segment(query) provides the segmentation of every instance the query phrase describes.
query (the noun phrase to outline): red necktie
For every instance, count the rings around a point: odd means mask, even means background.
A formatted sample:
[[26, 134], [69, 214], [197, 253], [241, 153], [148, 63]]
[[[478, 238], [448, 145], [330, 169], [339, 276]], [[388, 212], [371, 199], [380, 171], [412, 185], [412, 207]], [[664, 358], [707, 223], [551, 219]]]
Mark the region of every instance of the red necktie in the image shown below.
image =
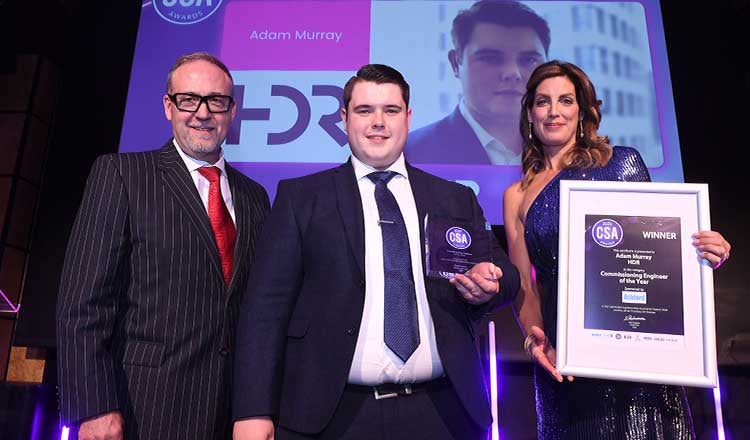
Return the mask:
[[198, 167], [198, 172], [206, 178], [210, 182], [208, 198], [208, 213], [211, 226], [213, 230], [221, 261], [222, 268], [226, 285], [228, 286], [231, 278], [234, 248], [236, 239], [236, 229], [229, 212], [224, 202], [221, 192], [220, 176], [221, 172], [219, 168], [211, 166]]

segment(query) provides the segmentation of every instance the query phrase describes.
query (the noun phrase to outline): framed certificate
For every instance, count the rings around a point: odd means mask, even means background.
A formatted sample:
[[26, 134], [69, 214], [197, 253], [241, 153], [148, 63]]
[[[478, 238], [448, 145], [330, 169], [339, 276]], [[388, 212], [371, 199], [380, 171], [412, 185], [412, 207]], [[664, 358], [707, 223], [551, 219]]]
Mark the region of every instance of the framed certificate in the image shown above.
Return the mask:
[[701, 259], [692, 243], [692, 233], [710, 229], [708, 186], [703, 184], [575, 181], [561, 181], [557, 345], [557, 370], [564, 375], [705, 387], [717, 387], [717, 371], [712, 267]]

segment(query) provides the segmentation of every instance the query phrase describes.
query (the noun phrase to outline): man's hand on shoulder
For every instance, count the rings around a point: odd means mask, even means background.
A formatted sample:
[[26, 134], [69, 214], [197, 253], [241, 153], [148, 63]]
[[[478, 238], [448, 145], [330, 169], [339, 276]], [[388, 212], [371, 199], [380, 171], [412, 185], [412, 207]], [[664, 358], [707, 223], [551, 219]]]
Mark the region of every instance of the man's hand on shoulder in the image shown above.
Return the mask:
[[79, 428], [78, 435], [79, 440], [123, 440], [123, 418], [119, 411], [112, 411], [87, 420], [82, 423]]
[[270, 417], [254, 417], [248, 419], [235, 421], [233, 428], [233, 440], [274, 440], [274, 426]]

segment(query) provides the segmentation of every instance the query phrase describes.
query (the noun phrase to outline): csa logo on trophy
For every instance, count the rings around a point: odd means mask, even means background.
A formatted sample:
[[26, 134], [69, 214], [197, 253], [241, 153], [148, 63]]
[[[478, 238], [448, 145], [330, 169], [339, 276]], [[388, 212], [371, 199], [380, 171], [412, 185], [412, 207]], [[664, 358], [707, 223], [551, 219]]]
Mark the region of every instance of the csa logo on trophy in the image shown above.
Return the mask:
[[445, 236], [447, 242], [454, 248], [462, 250], [468, 248], [471, 244], [472, 241], [471, 236], [466, 230], [460, 227], [454, 226], [447, 230]]

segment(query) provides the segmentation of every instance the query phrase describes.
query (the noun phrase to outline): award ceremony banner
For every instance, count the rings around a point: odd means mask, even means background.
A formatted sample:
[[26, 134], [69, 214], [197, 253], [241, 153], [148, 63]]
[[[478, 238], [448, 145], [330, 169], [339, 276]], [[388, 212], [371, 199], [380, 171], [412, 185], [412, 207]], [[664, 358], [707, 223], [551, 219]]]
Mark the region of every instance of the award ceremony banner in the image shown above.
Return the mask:
[[[451, 30], [455, 16], [473, 5], [472, 1], [412, 1], [372, 0], [302, 1], [206, 0], [143, 0], [119, 148], [123, 152], [157, 149], [171, 136], [170, 125], [164, 118], [161, 100], [166, 88], [166, 74], [177, 57], [195, 51], [207, 51], [222, 59], [233, 74], [237, 115], [224, 146], [226, 160], [264, 186], [273, 199], [278, 180], [316, 172], [346, 161], [350, 153], [340, 118], [344, 83], [365, 63], [386, 63], [401, 71], [411, 86], [412, 132], [456, 113], [459, 103], [471, 95], [463, 89], [488, 88], [478, 99], [502, 92], [495, 83], [473, 83], [486, 73], [492, 77], [502, 60], [487, 58], [483, 72], [457, 79], [448, 57], [453, 45]], [[683, 177], [673, 100], [659, 0], [644, 0], [628, 2], [580, 1], [540, 1], [520, 2], [545, 20], [550, 30], [549, 53], [540, 53], [534, 63], [555, 59], [576, 63], [589, 74], [602, 101], [603, 118], [600, 131], [609, 136], [613, 144], [633, 146], [641, 153], [655, 181], [682, 182]], [[479, 142], [474, 133], [470, 132], [443, 137], [433, 146], [442, 158], [421, 157], [410, 162], [423, 169], [474, 189], [489, 224], [502, 225], [502, 194], [509, 184], [521, 178], [519, 156], [505, 164], [476, 163], [469, 159], [468, 145]], [[492, 98], [505, 103], [508, 123], [516, 128], [521, 94], [516, 94]], [[522, 90], [527, 78], [524, 72], [515, 85]], [[514, 38], [504, 42], [516, 44], [522, 40]]]

